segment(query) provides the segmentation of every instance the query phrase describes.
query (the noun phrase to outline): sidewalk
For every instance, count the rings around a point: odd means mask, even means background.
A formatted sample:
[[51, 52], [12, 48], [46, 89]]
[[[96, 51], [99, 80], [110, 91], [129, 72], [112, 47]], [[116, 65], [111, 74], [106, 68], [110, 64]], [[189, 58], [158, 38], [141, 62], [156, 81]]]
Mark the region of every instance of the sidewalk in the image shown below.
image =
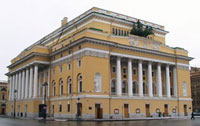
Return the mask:
[[[186, 117], [153, 117], [137, 118], [132, 118], [116, 119], [75, 119], [69, 118], [71, 119], [67, 118], [57, 118], [49, 117], [45, 120], [48, 121], [96, 121], [100, 122], [109, 121], [138, 121], [153, 120], [182, 120], [189, 119], [192, 117], [188, 116], [184, 116]], [[37, 120], [43, 120], [43, 118], [31, 118], [25, 117], [27, 118], [23, 117], [15, 117], [15, 119], [28, 119], [32, 120], [30, 119]], [[12, 117], [7, 116], [3, 115], [0, 115], [0, 118], [14, 118]], [[195, 116], [196, 118], [200, 117], [200, 116]]]

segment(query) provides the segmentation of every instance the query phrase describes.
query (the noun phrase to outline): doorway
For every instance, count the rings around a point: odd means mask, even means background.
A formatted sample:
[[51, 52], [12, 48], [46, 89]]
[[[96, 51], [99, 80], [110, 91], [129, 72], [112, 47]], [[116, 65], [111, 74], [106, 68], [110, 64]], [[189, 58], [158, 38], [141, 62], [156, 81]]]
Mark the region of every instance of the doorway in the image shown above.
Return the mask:
[[82, 114], [82, 103], [77, 103], [77, 117], [80, 117]]
[[165, 104], [164, 106], [164, 110], [165, 116], [168, 116], [168, 104]]
[[184, 116], [187, 116], [187, 105], [184, 105]]
[[102, 119], [103, 117], [103, 109], [102, 109], [100, 104], [95, 104], [95, 113], [96, 119]]
[[151, 116], [150, 111], [150, 104], [146, 104], [145, 106], [146, 110], [146, 117], [150, 117]]
[[129, 105], [128, 104], [124, 104], [124, 116], [125, 118], [129, 118]]

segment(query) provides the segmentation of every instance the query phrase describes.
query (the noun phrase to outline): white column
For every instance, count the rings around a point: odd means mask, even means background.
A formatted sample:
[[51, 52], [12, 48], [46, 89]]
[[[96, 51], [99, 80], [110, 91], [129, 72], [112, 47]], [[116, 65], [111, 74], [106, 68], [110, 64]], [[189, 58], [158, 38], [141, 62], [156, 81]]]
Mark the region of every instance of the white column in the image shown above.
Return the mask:
[[174, 90], [173, 88], [174, 92], [174, 96], [177, 97], [177, 73], [176, 66], [174, 66], [173, 69], [173, 86]]
[[34, 67], [34, 95], [32, 96], [37, 97], [37, 91], [38, 87], [37, 89], [38, 85], [38, 66], [36, 64]]
[[18, 97], [17, 95], [18, 99], [21, 99], [20, 94], [21, 96], [21, 70], [19, 73], [19, 77], [18, 90]]
[[31, 65], [30, 70], [30, 77], [29, 81], [30, 79], [29, 86], [29, 98], [31, 98], [33, 94], [32, 91], [33, 93], [32, 89], [33, 91], [33, 67]]
[[12, 85], [12, 100], [14, 100], [14, 96], [15, 84], [15, 76], [17, 75], [13, 75], [13, 79], [12, 82], [13, 80]]
[[117, 71], [116, 75], [117, 79], [117, 86], [116, 87], [117, 91], [117, 95], [120, 96], [121, 96], [122, 91], [121, 90], [121, 61], [120, 57], [117, 57], [117, 64], [116, 62], [117, 66], [116, 73]]
[[132, 84], [132, 61], [130, 58], [128, 61], [128, 95], [131, 96], [133, 95]]
[[25, 99], [29, 98], [28, 97], [28, 93], [29, 85], [29, 78], [28, 80], [29, 76], [29, 68], [27, 68], [26, 71], [26, 76], [25, 89]]
[[25, 85], [25, 70], [22, 70], [22, 84], [21, 95], [21, 99], [24, 99]]
[[48, 91], [47, 95], [49, 98], [50, 94], [50, 66], [48, 69]]
[[12, 93], [13, 81], [13, 76], [11, 74], [10, 79], [9, 83], [10, 81], [9, 89], [9, 101], [13, 100], [12, 99]]
[[40, 71], [38, 74], [39, 75], [38, 78], [39, 82], [38, 80], [38, 97], [41, 97], [41, 78], [42, 76]]
[[138, 82], [139, 92], [139, 96], [143, 96], [143, 79], [142, 66], [142, 62], [143, 61], [139, 60], [138, 65]]
[[45, 87], [42, 85], [45, 83], [46, 79], [46, 71], [44, 69], [43, 74], [43, 83], [41, 85], [43, 89], [43, 98], [45, 94]]
[[16, 77], [15, 86], [15, 90], [17, 90], [17, 91], [14, 95], [16, 96], [14, 96], [17, 100], [18, 88], [18, 78], [19, 74], [17, 73], [16, 72]]
[[171, 97], [170, 84], [170, 78], [169, 65], [167, 63], [166, 68], [166, 85], [167, 97], [170, 98]]
[[162, 97], [162, 83], [161, 70], [161, 65], [159, 62], [157, 65], [157, 92], [159, 97]]
[[148, 91], [149, 97], [153, 97], [153, 94], [152, 91], [153, 93], [152, 88], [152, 64], [150, 61], [148, 64]]

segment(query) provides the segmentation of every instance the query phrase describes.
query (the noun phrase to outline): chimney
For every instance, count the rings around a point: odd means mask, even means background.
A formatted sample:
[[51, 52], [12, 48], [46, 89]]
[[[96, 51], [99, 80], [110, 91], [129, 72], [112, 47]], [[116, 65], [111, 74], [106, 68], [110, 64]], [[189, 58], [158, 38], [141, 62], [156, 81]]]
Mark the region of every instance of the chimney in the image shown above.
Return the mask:
[[66, 17], [64, 17], [61, 22], [61, 26], [63, 26], [68, 23], [68, 18]]

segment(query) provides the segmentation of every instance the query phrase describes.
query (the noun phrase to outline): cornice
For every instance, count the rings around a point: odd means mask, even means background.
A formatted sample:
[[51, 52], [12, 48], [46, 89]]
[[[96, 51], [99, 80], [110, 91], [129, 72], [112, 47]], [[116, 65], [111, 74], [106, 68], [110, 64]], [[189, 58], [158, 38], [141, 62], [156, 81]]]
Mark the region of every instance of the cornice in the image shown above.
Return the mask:
[[6, 67], [10, 69], [11, 68], [29, 59], [35, 56], [49, 57], [49, 55], [35, 52], [33, 52], [28, 55], [19, 60], [12, 64]]
[[51, 53], [50, 56], [52, 56], [64, 51], [79, 44], [87, 42], [92, 43], [99, 44], [107, 46], [109, 46], [122, 49], [138, 52], [150, 54], [161, 56], [167, 57], [180, 59], [187, 60], [189, 61], [193, 59], [192, 57], [188, 57], [184, 56], [171, 54], [155, 50], [154, 50], [143, 48], [131, 46], [129, 46], [117, 43], [111, 41], [107, 41], [94, 38], [85, 37], [83, 38], [82, 38], [73, 42], [66, 46], [58, 50], [55, 50], [57, 51]]

